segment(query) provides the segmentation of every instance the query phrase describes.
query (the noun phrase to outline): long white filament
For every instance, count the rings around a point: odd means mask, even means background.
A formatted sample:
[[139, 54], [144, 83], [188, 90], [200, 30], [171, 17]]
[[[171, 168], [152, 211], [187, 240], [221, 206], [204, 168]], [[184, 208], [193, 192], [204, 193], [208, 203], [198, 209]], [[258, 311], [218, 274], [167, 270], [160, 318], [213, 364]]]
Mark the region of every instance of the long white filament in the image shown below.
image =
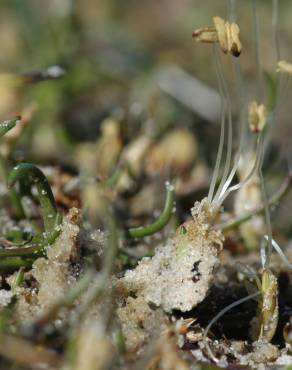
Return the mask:
[[[224, 193], [227, 190], [235, 175], [239, 165], [240, 158], [242, 154], [242, 150], [245, 139], [246, 128], [244, 116], [244, 110], [245, 104], [243, 92], [242, 73], [241, 74], [240, 60], [233, 58], [232, 60], [234, 71], [236, 86], [236, 90], [238, 94], [239, 107], [240, 111], [239, 120], [240, 124], [239, 139], [239, 146], [236, 154], [234, 160], [233, 166], [230, 173], [226, 180], [227, 181], [222, 181], [221, 185], [223, 185], [221, 191], [218, 189], [214, 202], [218, 201], [218, 200]], [[231, 21], [236, 21], [236, 0], [230, 0], [229, 5], [229, 9], [230, 17]]]
[[263, 152], [263, 142], [262, 133], [258, 138], [257, 142], [256, 155], [255, 161], [253, 166], [249, 173], [245, 178], [245, 179], [238, 183], [239, 184], [234, 185], [228, 189], [226, 187], [226, 190], [221, 192], [220, 196], [217, 201], [216, 205], [217, 205], [218, 208], [224, 201], [229, 194], [234, 191], [238, 190], [244, 186], [259, 170], [261, 166], [262, 162]]
[[257, 95], [258, 101], [262, 101], [262, 67], [260, 49], [260, 28], [258, 16], [257, 5], [257, 0], [252, 0], [252, 6], [253, 20], [255, 39], [255, 50], [257, 78], [257, 88], [258, 90]]
[[[233, 66], [236, 90], [238, 97], [239, 107], [240, 115], [239, 113], [240, 131], [240, 136], [238, 153], [241, 153], [243, 142], [245, 138], [245, 134], [247, 130], [247, 126], [244, 118], [245, 114], [245, 101], [244, 86], [243, 82], [241, 66], [240, 62], [240, 58], [232, 58], [232, 62]], [[236, 0], [229, 0], [229, 8], [230, 20], [233, 22], [237, 22], [236, 11]]]
[[261, 166], [262, 168], [262, 163], [261, 163], [259, 171], [259, 175], [261, 188], [262, 192], [262, 199], [264, 208], [265, 216], [265, 220], [267, 231], [268, 238], [267, 242], [268, 252], [266, 256], [266, 260], [264, 265], [263, 267], [265, 268], [269, 266], [270, 258], [272, 251], [272, 231], [270, 214], [268, 201], [264, 182], [264, 178], [263, 176]]
[[256, 282], [258, 289], [261, 289], [261, 282], [256, 271], [250, 266], [242, 263], [243, 262], [236, 262], [236, 263], [235, 267], [237, 271], [246, 277], [252, 279], [254, 279]]
[[205, 329], [203, 337], [203, 340], [205, 344], [208, 353], [212, 360], [216, 363], [219, 361], [213, 353], [206, 339], [209, 331], [213, 324], [222, 316], [228, 311], [237, 306], [247, 301], [256, 297], [262, 293], [258, 291], [238, 300], [227, 306], [223, 309], [213, 318]]
[[220, 200], [220, 199], [227, 190], [230, 184], [233, 179], [238, 168], [239, 163], [240, 159], [240, 153], [239, 151], [236, 155], [233, 167], [222, 189], [220, 194], [219, 195], [218, 200]]
[[229, 11], [230, 19], [232, 22], [236, 22], [236, 0], [229, 0]]
[[[262, 136], [259, 136], [257, 141], [256, 152], [256, 156], [254, 164], [252, 168], [244, 180], [240, 181], [238, 184], [234, 185], [230, 188], [227, 190], [228, 184], [229, 186], [228, 182], [226, 182], [226, 186], [224, 186], [220, 195], [219, 200], [221, 200], [224, 195], [224, 200], [231, 191], [239, 190], [243, 186], [254, 176], [258, 169], [260, 164], [263, 152], [262, 150], [263, 148], [263, 141]], [[228, 194], [226, 194], [227, 191]], [[232, 177], [232, 172], [231, 175]]]
[[227, 179], [230, 168], [232, 153], [232, 141], [233, 137], [232, 128], [232, 119], [231, 104], [231, 100], [227, 85], [224, 76], [223, 72], [223, 68], [220, 56], [217, 54], [218, 55], [219, 67], [219, 73], [223, 87], [223, 91], [224, 91], [226, 97], [227, 109], [228, 122], [227, 145], [227, 149], [224, 169], [223, 172], [221, 181], [215, 195], [214, 200], [216, 203], [216, 200], [220, 194], [221, 191], [223, 186]]
[[274, 45], [276, 61], [277, 63], [280, 59], [280, 49], [278, 31], [278, 0], [273, 0], [272, 20], [272, 24], [273, 36]]
[[218, 180], [221, 161], [224, 146], [226, 118], [226, 101], [225, 96], [222, 85], [222, 80], [221, 80], [219, 68], [215, 46], [214, 46], [213, 50], [214, 52], [215, 66], [217, 79], [218, 81], [219, 90], [221, 101], [222, 108], [221, 115], [221, 124], [220, 137], [216, 160], [215, 166], [210, 186], [209, 188], [208, 199], [211, 203], [213, 196], [215, 187]]
[[[282, 260], [289, 269], [292, 269], [292, 263], [288, 260], [286, 256], [283, 252], [281, 248], [278, 244], [273, 238], [272, 240], [272, 245], [275, 250], [278, 254]], [[262, 254], [264, 259], [266, 259], [266, 253], [265, 246], [264, 244], [261, 251], [261, 255]], [[268, 241], [268, 237], [266, 234], [264, 237], [266, 241]]]

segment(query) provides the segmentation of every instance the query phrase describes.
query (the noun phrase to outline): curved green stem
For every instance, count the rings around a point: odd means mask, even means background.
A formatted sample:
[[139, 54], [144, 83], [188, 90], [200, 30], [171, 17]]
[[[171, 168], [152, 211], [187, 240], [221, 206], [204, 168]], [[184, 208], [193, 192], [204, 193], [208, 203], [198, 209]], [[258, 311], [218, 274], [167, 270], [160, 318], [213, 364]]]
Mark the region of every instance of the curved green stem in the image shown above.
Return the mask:
[[[30, 246], [16, 247], [14, 248], [0, 249], [0, 257], [17, 257], [17, 256], [25, 258], [31, 258], [29, 257], [35, 258], [44, 255], [45, 250], [46, 246], [53, 243], [59, 234], [60, 230], [56, 227], [49, 233], [46, 233], [45, 237], [42, 235], [37, 235], [32, 238]], [[56, 220], [56, 224], [61, 224], [61, 217], [58, 213]]]
[[[16, 212], [18, 217], [20, 218], [24, 218], [25, 214], [21, 203], [20, 198], [14, 189], [10, 189], [10, 195], [12, 202], [15, 207]], [[9, 131], [16, 126], [20, 119], [20, 117], [16, 117], [16, 118], [9, 120], [3, 121], [5, 122], [0, 123], [0, 138], [6, 134]], [[5, 160], [1, 157], [0, 158], [0, 172], [2, 177], [6, 180], [7, 176], [7, 171], [6, 164]]]
[[45, 232], [50, 235], [54, 230], [56, 226], [60, 223], [60, 217], [57, 210], [54, 197], [51, 188], [47, 179], [41, 170], [37, 167], [32, 164], [28, 163], [22, 163], [13, 168], [8, 178], [8, 187], [10, 188], [18, 181], [22, 179], [28, 180], [31, 185], [35, 185], [37, 189], [40, 203], [42, 210]]
[[[24, 230], [16, 229], [10, 229], [3, 235], [5, 239], [13, 243], [14, 246], [20, 247], [24, 246], [30, 243], [33, 239], [33, 235], [29, 232], [25, 232]], [[1, 241], [0, 239], [0, 243], [1, 245]]]
[[0, 137], [4, 136], [6, 133], [16, 126], [20, 119], [20, 117], [16, 117], [16, 118], [9, 120], [4, 121], [0, 123]]
[[[14, 207], [16, 215], [19, 219], [25, 218], [25, 213], [24, 209], [22, 205], [20, 196], [16, 191], [15, 189], [10, 189], [9, 194], [11, 201], [11, 202]], [[3, 181], [6, 182], [8, 177], [8, 170], [6, 162], [6, 161], [0, 154], [0, 176]]]
[[127, 235], [132, 238], [141, 238], [147, 236], [152, 235], [159, 231], [168, 223], [170, 219], [173, 214], [173, 210], [175, 205], [175, 197], [174, 188], [171, 184], [167, 184], [166, 189], [167, 189], [167, 193], [165, 206], [159, 218], [151, 224], [144, 227], [131, 228], [127, 231]]

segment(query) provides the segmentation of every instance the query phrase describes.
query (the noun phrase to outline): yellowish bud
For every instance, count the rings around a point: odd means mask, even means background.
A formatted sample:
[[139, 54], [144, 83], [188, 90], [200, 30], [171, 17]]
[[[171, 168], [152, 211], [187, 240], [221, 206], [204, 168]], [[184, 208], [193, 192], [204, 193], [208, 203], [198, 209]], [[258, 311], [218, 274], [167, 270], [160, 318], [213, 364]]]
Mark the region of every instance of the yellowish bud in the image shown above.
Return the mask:
[[282, 72], [292, 75], [292, 64], [282, 60], [277, 63], [277, 67], [276, 71], [279, 72], [284, 73]]
[[252, 132], [258, 133], [262, 131], [264, 128], [266, 124], [266, 118], [267, 114], [266, 112], [266, 108], [264, 104], [259, 104], [255, 101], [254, 101], [249, 105], [249, 109], [248, 116], [249, 126]]

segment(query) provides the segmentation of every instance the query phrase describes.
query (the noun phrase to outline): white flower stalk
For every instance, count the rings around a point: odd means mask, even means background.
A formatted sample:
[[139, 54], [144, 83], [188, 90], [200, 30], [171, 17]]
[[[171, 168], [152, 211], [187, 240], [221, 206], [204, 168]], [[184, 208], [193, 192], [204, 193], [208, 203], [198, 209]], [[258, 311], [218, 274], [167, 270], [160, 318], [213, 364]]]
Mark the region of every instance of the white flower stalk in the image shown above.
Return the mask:
[[[233, 126], [231, 108], [231, 100], [228, 88], [223, 74], [223, 70], [219, 54], [215, 51], [216, 70], [219, 84], [219, 89], [222, 102], [222, 109], [221, 128], [219, 145], [216, 162], [209, 190], [208, 199], [218, 210], [229, 194], [240, 189], [252, 179], [254, 175], [258, 172], [262, 162], [263, 154], [263, 132], [266, 122], [266, 109], [264, 105], [253, 102], [250, 107], [249, 112], [249, 119], [250, 127], [256, 135], [256, 139], [255, 156], [253, 164], [249, 173], [236, 185], [230, 186], [235, 175], [238, 170], [240, 164], [240, 160], [244, 153], [244, 130], [240, 130], [239, 144], [238, 149], [234, 157], [232, 166]], [[216, 185], [219, 178], [221, 163], [223, 162], [222, 158], [224, 158], [224, 163], [223, 174], [216, 190]], [[227, 125], [226, 122], [226, 115], [227, 117]]]

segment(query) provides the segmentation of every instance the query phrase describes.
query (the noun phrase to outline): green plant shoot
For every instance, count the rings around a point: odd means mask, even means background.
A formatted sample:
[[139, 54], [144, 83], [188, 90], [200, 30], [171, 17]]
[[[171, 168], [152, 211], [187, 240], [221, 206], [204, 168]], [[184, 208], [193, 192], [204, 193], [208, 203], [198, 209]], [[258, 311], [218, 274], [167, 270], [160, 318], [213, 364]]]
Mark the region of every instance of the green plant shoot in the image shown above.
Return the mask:
[[18, 181], [23, 179], [28, 181], [32, 186], [35, 185], [37, 189], [42, 212], [45, 231], [46, 233], [46, 238], [53, 234], [56, 226], [61, 222], [61, 218], [57, 210], [54, 197], [49, 183], [46, 177], [40, 169], [34, 165], [29, 163], [22, 163], [13, 168], [8, 178], [8, 187], [11, 188]]

